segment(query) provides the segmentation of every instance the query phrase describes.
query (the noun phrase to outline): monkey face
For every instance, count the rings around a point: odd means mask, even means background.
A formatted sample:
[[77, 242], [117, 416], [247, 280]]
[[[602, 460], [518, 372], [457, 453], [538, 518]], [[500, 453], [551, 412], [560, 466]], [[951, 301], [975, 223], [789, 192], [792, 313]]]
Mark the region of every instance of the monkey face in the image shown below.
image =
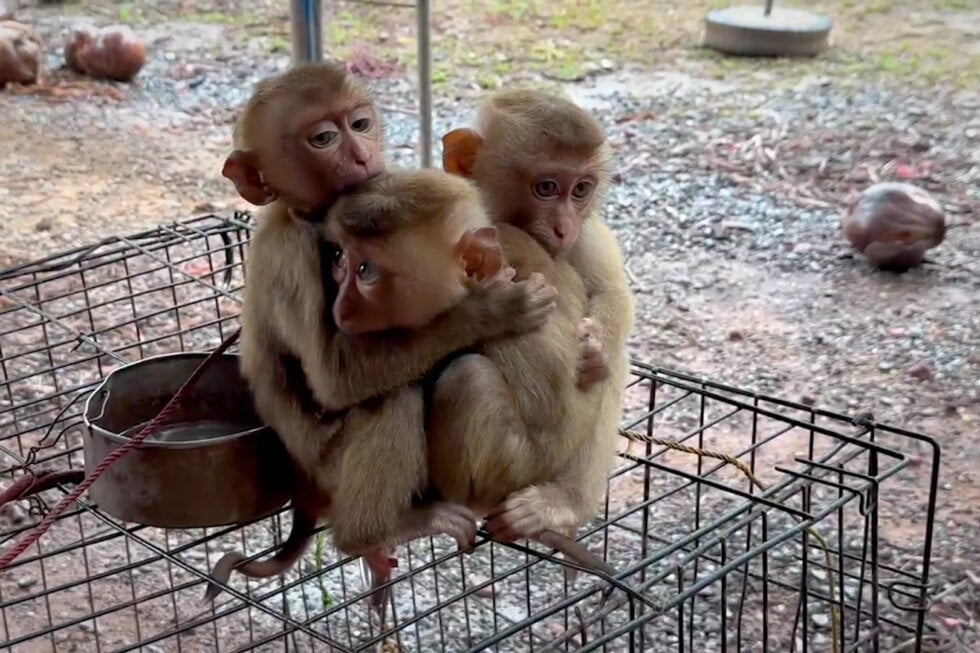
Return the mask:
[[327, 208], [344, 192], [380, 174], [385, 169], [383, 127], [372, 101], [366, 92], [349, 79], [345, 68], [339, 64], [312, 64], [295, 67], [281, 75], [264, 80], [259, 85], [236, 124], [235, 133], [236, 149], [227, 158], [222, 174], [234, 182], [240, 195], [252, 204], [263, 205], [279, 199], [293, 209], [312, 211]]
[[561, 167], [554, 166], [542, 169], [526, 177], [525, 200], [530, 219], [527, 225], [528, 230], [553, 257], [566, 252], [577, 242], [582, 223], [589, 214], [598, 182], [590, 168], [573, 166]]
[[311, 157], [313, 168], [320, 172], [321, 182], [334, 186], [337, 191], [343, 191], [365, 182], [384, 170], [384, 162], [380, 146], [381, 140], [381, 130], [377, 114], [372, 104], [363, 103], [341, 111], [330, 113], [302, 129], [307, 156]]
[[420, 242], [410, 234], [400, 234], [381, 241], [344, 238], [345, 244], [338, 247], [333, 260], [332, 275], [338, 286], [338, 294], [333, 307], [334, 320], [339, 330], [349, 335], [360, 335], [398, 329], [419, 329], [432, 322], [439, 314], [453, 306], [465, 293], [460, 265], [454, 261], [448, 248], [438, 243]]

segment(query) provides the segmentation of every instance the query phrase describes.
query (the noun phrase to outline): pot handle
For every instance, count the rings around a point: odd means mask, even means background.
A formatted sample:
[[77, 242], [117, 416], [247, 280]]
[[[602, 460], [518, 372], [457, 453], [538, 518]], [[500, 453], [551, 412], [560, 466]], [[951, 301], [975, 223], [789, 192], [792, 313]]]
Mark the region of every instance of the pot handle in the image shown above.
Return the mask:
[[101, 403], [98, 410], [98, 414], [89, 420], [92, 423], [98, 422], [104, 415], [105, 409], [109, 399], [110, 391], [108, 388], [103, 386], [103, 387], [96, 391], [100, 395], [99, 399]]

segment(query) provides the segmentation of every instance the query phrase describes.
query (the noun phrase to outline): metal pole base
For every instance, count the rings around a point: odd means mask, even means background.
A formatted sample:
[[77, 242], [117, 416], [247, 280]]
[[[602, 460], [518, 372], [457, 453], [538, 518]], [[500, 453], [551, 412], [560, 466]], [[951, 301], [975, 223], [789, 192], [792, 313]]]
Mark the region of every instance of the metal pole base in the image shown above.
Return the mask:
[[772, 8], [770, 14], [766, 16], [766, 6], [744, 6], [712, 11], [706, 18], [704, 46], [729, 54], [763, 56], [813, 56], [827, 48], [832, 24], [831, 18], [825, 15], [798, 9], [782, 8]]

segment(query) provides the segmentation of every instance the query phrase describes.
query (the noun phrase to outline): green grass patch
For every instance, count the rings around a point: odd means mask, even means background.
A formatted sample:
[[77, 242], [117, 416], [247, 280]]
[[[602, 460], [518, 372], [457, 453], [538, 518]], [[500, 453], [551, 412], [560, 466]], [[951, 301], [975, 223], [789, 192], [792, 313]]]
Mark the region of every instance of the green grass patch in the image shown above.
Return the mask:
[[[322, 570], [325, 565], [326, 533], [321, 532], [316, 536], [314, 551], [314, 559], [317, 570]], [[334, 599], [326, 587], [323, 575], [321, 574], [317, 576], [317, 584], [321, 597], [322, 608], [327, 609], [333, 605]]]

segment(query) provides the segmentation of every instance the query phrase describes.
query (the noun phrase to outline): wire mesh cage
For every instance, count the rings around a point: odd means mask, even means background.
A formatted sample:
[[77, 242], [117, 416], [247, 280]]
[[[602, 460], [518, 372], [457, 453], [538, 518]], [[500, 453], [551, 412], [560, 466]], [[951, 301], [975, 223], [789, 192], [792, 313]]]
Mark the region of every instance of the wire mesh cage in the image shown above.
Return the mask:
[[[358, 561], [335, 552], [325, 531], [297, 566], [279, 578], [247, 581], [238, 575], [212, 605], [202, 603], [205, 579], [219, 557], [232, 549], [264, 557], [281, 543], [290, 523], [288, 509], [243, 527], [167, 530], [119, 522], [83, 497], [45, 535], [0, 574], [0, 648], [12, 651], [128, 651], [369, 650], [383, 644], [396, 650], [836, 651], [928, 651], [933, 636], [926, 623], [930, 552], [940, 450], [933, 440], [907, 431], [762, 396], [634, 362], [625, 404], [624, 427], [678, 445], [624, 440], [601, 514], [580, 531], [580, 539], [619, 570], [617, 586], [603, 604], [605, 581], [584, 573], [570, 586], [556, 557], [542, 547], [489, 542], [483, 532], [473, 553], [460, 554], [448, 538], [422, 539], [400, 550], [387, 629], [381, 633], [371, 615]], [[5, 485], [28, 469], [82, 468], [83, 399], [108, 372], [121, 365], [160, 353], [210, 350], [236, 328], [251, 218], [238, 212], [231, 217], [204, 216], [39, 260], [0, 274], [0, 468]], [[5, 549], [67, 491], [57, 487], [30, 499], [9, 504], [0, 512], [0, 540]], [[721, 460], [683, 450], [684, 446], [723, 453]]]

